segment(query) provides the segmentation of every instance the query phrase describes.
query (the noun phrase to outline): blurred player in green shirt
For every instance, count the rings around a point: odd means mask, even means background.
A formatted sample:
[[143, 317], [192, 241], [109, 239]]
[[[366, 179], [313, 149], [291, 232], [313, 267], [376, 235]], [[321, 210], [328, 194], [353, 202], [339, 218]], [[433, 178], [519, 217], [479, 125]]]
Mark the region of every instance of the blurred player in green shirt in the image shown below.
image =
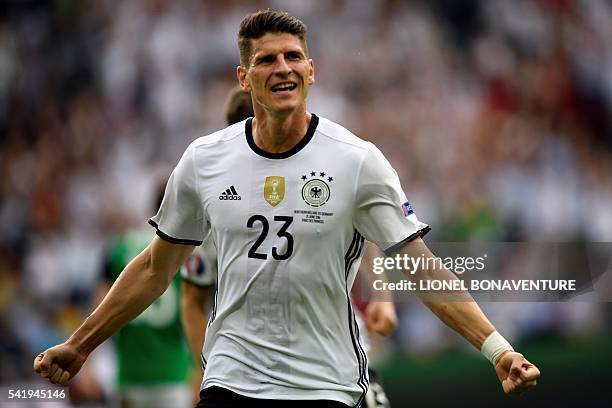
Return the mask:
[[[191, 406], [191, 393], [189, 381], [192, 365], [191, 356], [183, 335], [180, 313], [180, 275], [176, 274], [168, 289], [155, 302], [134, 320], [119, 330], [114, 339], [118, 365], [117, 383], [122, 407], [143, 407], [177, 408]], [[98, 300], [103, 298], [126, 265], [150, 243], [154, 233], [146, 226], [147, 229], [129, 231], [113, 242], [104, 260], [104, 283], [99, 287]], [[158, 203], [163, 195], [163, 185], [160, 185]]]

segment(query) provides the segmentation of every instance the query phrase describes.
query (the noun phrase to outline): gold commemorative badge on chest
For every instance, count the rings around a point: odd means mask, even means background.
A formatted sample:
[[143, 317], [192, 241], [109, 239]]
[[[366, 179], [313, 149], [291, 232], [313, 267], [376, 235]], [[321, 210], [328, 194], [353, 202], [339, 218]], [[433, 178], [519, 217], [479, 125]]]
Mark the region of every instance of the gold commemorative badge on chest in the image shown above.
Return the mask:
[[281, 176], [267, 176], [265, 180], [264, 189], [264, 198], [267, 203], [274, 207], [281, 203], [285, 196], [285, 178]]

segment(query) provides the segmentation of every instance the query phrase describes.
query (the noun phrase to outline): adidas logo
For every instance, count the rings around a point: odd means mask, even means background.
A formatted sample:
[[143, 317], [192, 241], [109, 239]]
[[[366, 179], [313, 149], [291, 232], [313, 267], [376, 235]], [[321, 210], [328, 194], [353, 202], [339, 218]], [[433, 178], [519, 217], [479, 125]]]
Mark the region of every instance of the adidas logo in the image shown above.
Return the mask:
[[234, 186], [233, 185], [225, 191], [220, 194], [219, 199], [221, 200], [241, 200], [241, 196], [239, 195], [238, 194]]

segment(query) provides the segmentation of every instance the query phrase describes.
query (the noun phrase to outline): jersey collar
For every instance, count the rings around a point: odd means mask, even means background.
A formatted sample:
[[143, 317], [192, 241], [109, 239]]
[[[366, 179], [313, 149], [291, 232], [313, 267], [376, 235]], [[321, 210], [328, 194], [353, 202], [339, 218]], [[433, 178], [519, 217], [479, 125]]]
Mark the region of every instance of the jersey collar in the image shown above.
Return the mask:
[[260, 148], [255, 144], [252, 133], [252, 117], [248, 119], [245, 124], [245, 132], [247, 141], [250, 148], [257, 154], [263, 157], [271, 159], [282, 159], [290, 157], [297, 153], [305, 147], [313, 137], [318, 124], [319, 119], [315, 114], [311, 114], [311, 118], [309, 126], [305, 135], [299, 142], [288, 151], [280, 153], [274, 153], [268, 152]]

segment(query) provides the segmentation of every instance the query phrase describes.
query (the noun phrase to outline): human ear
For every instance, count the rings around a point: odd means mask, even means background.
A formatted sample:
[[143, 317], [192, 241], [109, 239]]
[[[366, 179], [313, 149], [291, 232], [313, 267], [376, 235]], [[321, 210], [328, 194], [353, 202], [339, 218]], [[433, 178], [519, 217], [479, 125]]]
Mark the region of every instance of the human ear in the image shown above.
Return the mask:
[[247, 70], [239, 64], [236, 69], [236, 74], [240, 85], [245, 92], [251, 92], [251, 87], [246, 78], [247, 74]]
[[309, 85], [313, 85], [315, 83], [315, 79], [314, 72], [315, 74], [314, 62], [312, 59], [308, 59], [309, 67], [308, 83]]

